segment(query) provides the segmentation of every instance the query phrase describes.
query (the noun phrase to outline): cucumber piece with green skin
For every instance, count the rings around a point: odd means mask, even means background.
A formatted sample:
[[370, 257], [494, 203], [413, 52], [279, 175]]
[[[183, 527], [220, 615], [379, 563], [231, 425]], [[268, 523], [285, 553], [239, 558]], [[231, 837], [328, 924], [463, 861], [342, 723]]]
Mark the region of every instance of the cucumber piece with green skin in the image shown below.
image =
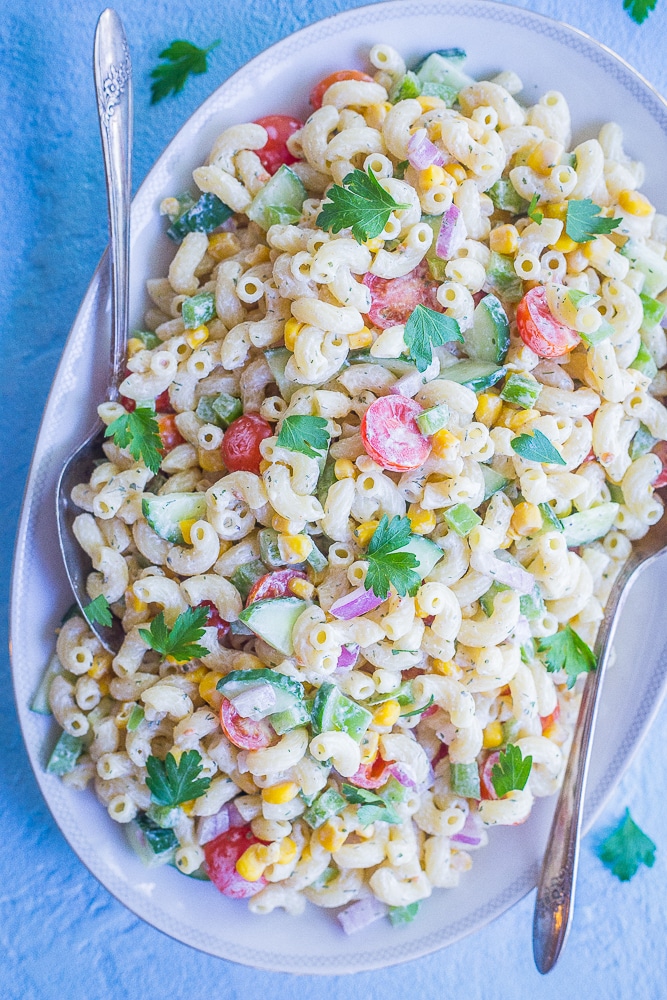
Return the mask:
[[480, 780], [478, 766], [475, 761], [468, 763], [450, 763], [450, 784], [453, 793], [468, 798], [477, 799], [481, 799]]
[[264, 669], [234, 670], [219, 680], [216, 687], [225, 697], [231, 700], [243, 692], [260, 685], [269, 684], [275, 693], [275, 703], [270, 709], [259, 715], [253, 714], [252, 719], [262, 718], [293, 709], [296, 704], [303, 703], [304, 693], [302, 683], [270, 669]]
[[641, 292], [640, 297], [643, 309], [643, 318], [642, 329], [650, 329], [659, 324], [665, 314], [666, 306], [659, 301]]
[[278, 735], [282, 735], [296, 728], [306, 725], [310, 722], [310, 712], [304, 701], [296, 702], [292, 708], [272, 714], [268, 718], [273, 728]]
[[313, 541], [313, 547], [306, 559], [306, 562], [312, 567], [315, 572], [322, 572], [328, 565], [328, 560]]
[[344, 732], [351, 736], [356, 742], [360, 741], [372, 720], [372, 713], [342, 693], [338, 687], [334, 684], [326, 682], [319, 689], [314, 701], [311, 715], [313, 731], [317, 733], [332, 731]]
[[481, 469], [484, 481], [484, 494], [482, 500], [484, 502], [497, 492], [503, 489], [509, 483], [509, 479], [496, 472], [491, 466], [481, 464]]
[[155, 855], [162, 855], [174, 851], [179, 845], [179, 841], [171, 828], [167, 827], [162, 827], [153, 821], [144, 813], [138, 813], [135, 821], [141, 830], [148, 845]]
[[542, 515], [543, 525], [543, 530], [547, 531], [554, 530], [561, 532], [564, 530], [563, 525], [561, 521], [547, 502], [543, 502], [538, 505]]
[[196, 415], [205, 422], [213, 424], [224, 430], [243, 413], [242, 401], [238, 398], [225, 393], [215, 394], [217, 395], [201, 396], [196, 409]]
[[500, 210], [510, 212], [515, 215], [522, 215], [526, 214], [529, 204], [529, 202], [522, 198], [508, 179], [499, 179], [487, 192], [495, 207]]
[[[196, 231], [210, 233], [224, 223], [234, 213], [213, 193], [203, 193], [196, 203], [190, 205], [172, 224], [167, 230], [167, 235], [176, 242], [181, 242], [188, 233]], [[191, 203], [192, 198], [188, 196]]]
[[[545, 612], [545, 605], [540, 591], [536, 583], [531, 594], [520, 595], [520, 612], [528, 621], [533, 620]], [[494, 581], [489, 589], [479, 599], [479, 603], [487, 617], [490, 617], [493, 612], [493, 605], [496, 595], [500, 592], [511, 589], [506, 585]]]
[[667, 261], [650, 248], [631, 239], [618, 251], [630, 260], [634, 268], [644, 274], [645, 278], [642, 293], [649, 298], [656, 298], [667, 286]]
[[287, 166], [283, 164], [258, 193], [247, 210], [248, 217], [266, 230], [271, 226], [271, 220], [267, 213], [267, 209], [285, 207], [299, 211], [300, 216], [303, 204], [307, 197], [306, 189], [298, 176]]
[[432, 52], [424, 61], [418, 70], [417, 75], [422, 84], [433, 83], [444, 85], [452, 90], [454, 95], [464, 88], [473, 85], [476, 81], [461, 70], [457, 64], [444, 57], [438, 52]]
[[637, 354], [635, 358], [632, 362], [629, 367], [639, 371], [651, 380], [657, 375], [658, 368], [650, 352], [645, 344], [641, 343]]
[[347, 359], [350, 364], [356, 364], [361, 363], [378, 365], [386, 369], [398, 377], [408, 374], [414, 371], [414, 365], [401, 358], [382, 358], [376, 357], [371, 354], [369, 349], [365, 348], [350, 352]]
[[259, 560], [252, 560], [252, 561], [239, 567], [230, 575], [229, 579], [232, 584], [238, 591], [243, 601], [245, 602], [251, 589], [254, 585], [262, 576], [266, 575], [267, 569], [264, 563]]
[[631, 443], [629, 451], [629, 456], [633, 462], [638, 458], [647, 453], [657, 444], [658, 440], [651, 435], [646, 425], [640, 422], [640, 427], [634, 436]]
[[173, 829], [179, 822], [183, 812], [177, 807], [165, 806], [152, 802], [146, 811], [147, 818], [154, 824], [162, 829]]
[[417, 901], [403, 906], [390, 906], [388, 914], [389, 919], [393, 927], [399, 927], [411, 923], [418, 914], [422, 900]]
[[182, 304], [182, 316], [184, 323], [185, 329], [195, 329], [208, 322], [216, 316], [215, 298], [212, 292], [202, 292], [194, 296], [185, 299]]
[[136, 730], [145, 717], [145, 713], [143, 707], [137, 704], [135, 704], [132, 709], [127, 721], [126, 727], [128, 732], [132, 732]]
[[460, 361], [442, 370], [439, 378], [456, 382], [467, 386], [475, 392], [481, 392], [491, 387], [504, 377], [507, 370], [503, 367], [498, 367], [495, 363], [473, 359]]
[[[463, 63], [467, 57], [467, 52], [459, 47], [453, 47], [439, 50], [434, 50], [436, 54], [447, 60], [450, 63], [457, 66]], [[414, 72], [418, 73], [424, 65], [429, 57], [435, 53], [430, 53], [423, 57], [414, 68]]]
[[162, 538], [175, 544], [185, 544], [180, 524], [183, 521], [198, 519], [206, 515], [206, 498], [204, 493], [172, 493], [160, 496], [143, 495], [142, 504], [142, 513], [151, 528]]
[[503, 300], [512, 303], [518, 303], [523, 296], [523, 285], [522, 281], [515, 272], [513, 258], [496, 252], [492, 252], [487, 267], [487, 281], [490, 287], [500, 295]]
[[513, 717], [500, 724], [501, 725], [503, 736], [503, 743], [514, 743], [519, 736], [521, 725], [520, 721]]
[[535, 406], [542, 389], [541, 384], [531, 377], [522, 375], [518, 373], [512, 373], [506, 381], [504, 386], [500, 394], [500, 398], [508, 402], [515, 404], [524, 409], [530, 409]]
[[155, 332], [150, 331], [134, 330], [131, 335], [132, 338], [141, 340], [145, 349], [151, 350], [159, 346], [162, 342]]
[[47, 773], [61, 776], [70, 773], [74, 768], [83, 749], [83, 738], [71, 735], [64, 730], [60, 735], [46, 766]]
[[504, 360], [508, 352], [510, 339], [509, 322], [503, 306], [495, 295], [488, 294], [479, 302], [474, 311], [473, 318], [473, 326], [464, 332], [464, 343], [465, 349], [471, 359], [499, 364]]
[[443, 558], [444, 554], [443, 550], [436, 544], [423, 536], [412, 534], [405, 546], [396, 551], [405, 552], [409, 552], [413, 554], [417, 560], [417, 566], [413, 568], [419, 575], [422, 580], [431, 573], [436, 564]]
[[292, 354], [287, 348], [283, 347], [269, 349], [263, 353], [282, 397], [289, 403], [292, 396], [298, 389], [303, 388], [300, 384], [291, 381], [285, 375], [285, 368]]
[[61, 664], [55, 652], [51, 657], [44, 671], [44, 673], [30, 705], [30, 710], [36, 713], [44, 715], [51, 715], [52, 713], [49, 703], [49, 693], [51, 685], [55, 677], [64, 673], [64, 669]]
[[422, 92], [422, 83], [414, 72], [408, 71], [394, 83], [389, 92], [389, 100], [393, 105], [402, 100], [418, 98]]
[[619, 507], [619, 503], [607, 502], [561, 519], [567, 544], [571, 548], [590, 543], [607, 534], [611, 529], [616, 518]]
[[280, 554], [278, 542], [278, 534], [273, 528], [263, 528], [258, 533], [261, 560], [270, 568], [276, 568], [287, 564]]
[[317, 829], [322, 826], [325, 822], [345, 809], [347, 805], [346, 799], [333, 787], [329, 787], [323, 791], [321, 795], [316, 799], [310, 807], [303, 815], [304, 821], [313, 829]]
[[270, 598], [254, 602], [242, 611], [239, 617], [240, 621], [271, 646], [286, 656], [291, 656], [294, 651], [292, 639], [293, 628], [298, 618], [307, 607], [306, 602], [294, 597], [285, 597], [281, 598]]
[[[144, 816], [140, 822], [139, 816], [125, 825], [125, 834], [129, 845], [146, 867], [156, 867], [170, 863], [173, 859], [175, 850], [178, 845], [178, 841], [171, 829], [161, 829], [152, 824], [148, 826], [150, 821]], [[164, 835], [162, 841], [154, 837], [149, 839], [149, 830], [155, 833]], [[171, 845], [161, 850], [157, 849], [161, 843]]]
[[465, 537], [478, 525], [482, 523], [482, 518], [468, 505], [464, 503], [459, 503], [445, 511], [443, 516], [446, 523], [455, 533], [461, 537]]
[[421, 432], [426, 436], [432, 435], [439, 430], [447, 427], [450, 417], [450, 411], [448, 405], [444, 402], [424, 411], [416, 417], [417, 424]]

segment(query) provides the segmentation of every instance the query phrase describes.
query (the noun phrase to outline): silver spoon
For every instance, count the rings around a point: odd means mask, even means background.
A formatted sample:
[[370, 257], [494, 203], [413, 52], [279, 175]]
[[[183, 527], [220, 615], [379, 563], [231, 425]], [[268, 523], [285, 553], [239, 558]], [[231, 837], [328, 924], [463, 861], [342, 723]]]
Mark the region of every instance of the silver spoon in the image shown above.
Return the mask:
[[[106, 182], [110, 236], [110, 254], [112, 285], [112, 328], [108, 399], [118, 398], [118, 387], [122, 379], [128, 323], [129, 287], [129, 236], [131, 181], [132, 101], [131, 62], [123, 26], [117, 13], [109, 7], [100, 14], [95, 35], [93, 64]], [[99, 457], [105, 429], [99, 420], [83, 443], [70, 457], [63, 468], [57, 487], [57, 521], [60, 546], [66, 570], [76, 601], [81, 609], [91, 601], [86, 589], [86, 579], [91, 569], [90, 560], [73, 536], [72, 523], [79, 511], [70, 498], [72, 487], [89, 479], [95, 459]], [[94, 623], [90, 626], [107, 650], [117, 653], [124, 635], [119, 619], [114, 618], [111, 628]]]
[[664, 516], [643, 538], [633, 543], [633, 549], [612, 589], [595, 646], [598, 668], [587, 676], [566, 770], [548, 841], [538, 886], [533, 925], [533, 951], [535, 964], [540, 973], [545, 974], [553, 968], [565, 944], [572, 920], [579, 853], [582, 810], [591, 747], [595, 726], [600, 692], [619, 615], [632, 584], [639, 574], [667, 548], [667, 516]]

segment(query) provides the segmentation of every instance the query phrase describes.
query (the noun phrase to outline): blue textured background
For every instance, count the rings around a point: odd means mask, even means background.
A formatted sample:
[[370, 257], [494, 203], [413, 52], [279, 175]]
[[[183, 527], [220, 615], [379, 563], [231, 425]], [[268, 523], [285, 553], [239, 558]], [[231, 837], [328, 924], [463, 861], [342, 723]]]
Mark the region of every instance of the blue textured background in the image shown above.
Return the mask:
[[[667, 996], [667, 947], [665, 941], [667, 835], [663, 818], [667, 799], [666, 706], [596, 829], [584, 842], [574, 931], [558, 968], [545, 980], [534, 971], [531, 955], [532, 895], [487, 928], [438, 954], [391, 970], [325, 980], [255, 971], [203, 955], [169, 939], [136, 918], [108, 894], [76, 859], [51, 819], [31, 773], [16, 720], [7, 660], [1, 662], [0, 730], [3, 740], [0, 762], [0, 998], [7, 1000], [221, 997], [230, 1000], [268, 994], [277, 1000], [294, 996], [390, 1000], [408, 994], [425, 999], [463, 996], [468, 1000], [581, 997], [659, 1000]], [[3, 456], [4, 523], [0, 580], [2, 648], [6, 648], [6, 610], [13, 535], [40, 415], [69, 327], [106, 240], [105, 200], [91, 72], [92, 38], [101, 3], [84, 0], [5, 0], [0, 18], [0, 121], [1, 125], [0, 186], [3, 219], [0, 252], [0, 309], [4, 374], [0, 426]], [[352, 0], [246, 0], [241, 4], [227, 0], [116, 0], [130, 41], [135, 75], [134, 183], [136, 187], [169, 139], [214, 87], [264, 47], [318, 18], [358, 5]], [[627, 59], [663, 93], [667, 93], [664, 41], [667, 37], [667, 0], [658, 0], [658, 9], [641, 28], [622, 11], [622, 0], [533, 0], [520, 5], [557, 17], [592, 34]], [[151, 109], [148, 104], [148, 73], [161, 49], [177, 36], [204, 45], [221, 36], [208, 75], [189, 80], [184, 93]], [[621, 884], [598, 862], [593, 849], [627, 806], [659, 846], [654, 870], [642, 869], [630, 884]]]

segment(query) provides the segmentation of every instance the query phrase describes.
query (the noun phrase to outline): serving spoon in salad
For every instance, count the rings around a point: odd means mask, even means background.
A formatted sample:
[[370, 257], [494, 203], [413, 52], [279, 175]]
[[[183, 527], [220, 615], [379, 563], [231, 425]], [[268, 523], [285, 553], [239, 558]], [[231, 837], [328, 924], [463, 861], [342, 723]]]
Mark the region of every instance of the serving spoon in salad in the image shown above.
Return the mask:
[[[123, 375], [129, 312], [129, 255], [132, 127], [132, 88], [130, 55], [121, 20], [113, 9], [107, 8], [100, 15], [95, 34], [93, 64], [105, 173], [109, 220], [112, 297], [112, 324], [108, 399], [116, 400]], [[80, 512], [70, 498], [73, 486], [89, 480], [95, 459], [100, 456], [105, 428], [99, 419], [87, 438], [66, 462], [58, 481], [56, 509], [59, 541], [65, 567], [75, 598], [81, 610], [91, 601], [86, 588], [86, 580], [91, 568], [90, 560], [73, 535], [73, 520]], [[109, 628], [93, 620], [89, 625], [108, 651], [117, 652], [125, 636], [119, 620], [114, 617]]]
[[642, 539], [633, 542], [632, 552], [620, 572], [611, 591], [595, 645], [597, 668], [587, 675], [562, 787], [554, 815], [538, 884], [533, 926], [533, 951], [535, 964], [539, 972], [545, 974], [554, 967], [565, 944], [572, 920], [578, 864], [583, 806], [589, 761], [603, 679], [620, 613], [632, 585], [639, 573], [667, 549], [667, 516], [663, 516]]

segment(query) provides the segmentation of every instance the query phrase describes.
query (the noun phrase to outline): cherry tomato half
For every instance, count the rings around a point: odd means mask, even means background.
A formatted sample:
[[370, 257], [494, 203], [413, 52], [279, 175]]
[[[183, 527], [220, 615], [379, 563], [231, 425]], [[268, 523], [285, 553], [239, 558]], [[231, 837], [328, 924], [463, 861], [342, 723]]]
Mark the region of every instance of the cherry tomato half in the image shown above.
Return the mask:
[[490, 800], [491, 799], [495, 800], [499, 798], [492, 783], [492, 771], [494, 766], [498, 763], [499, 757], [499, 751], [495, 751], [488, 756], [480, 772], [480, 781], [481, 795], [482, 799]]
[[259, 448], [260, 442], [273, 434], [272, 426], [257, 413], [248, 413], [238, 418], [230, 424], [225, 432], [221, 446], [222, 458], [229, 472], [246, 471], [259, 475], [259, 468], [262, 458]]
[[178, 430], [175, 421], [175, 415], [171, 414], [162, 414], [157, 419], [158, 429], [164, 451], [168, 452], [181, 444], [185, 443], [185, 439], [181, 435]]
[[562, 356], [573, 350], [580, 342], [579, 335], [554, 317], [548, 306], [545, 289], [541, 286], [535, 286], [526, 293], [517, 306], [516, 318], [518, 331], [525, 344], [538, 355], [545, 358], [553, 358]]
[[282, 571], [271, 572], [261, 577], [253, 586], [248, 594], [246, 606], [254, 602], [265, 599], [289, 596], [293, 596], [289, 586], [290, 581], [296, 578], [307, 579], [304, 571], [293, 569], [280, 570]]
[[356, 773], [347, 779], [353, 785], [367, 789], [377, 789], [386, 783], [391, 776], [388, 762], [378, 755], [371, 764], [361, 764]]
[[667, 485], [667, 442], [661, 440], [652, 450], [654, 454], [656, 454], [662, 463], [662, 470], [652, 484], [655, 489], [657, 489]]
[[367, 315], [372, 325], [383, 329], [405, 323], [418, 304], [442, 312], [442, 307], [436, 297], [438, 283], [431, 278], [426, 264], [422, 263], [404, 276], [392, 279], [386, 279], [367, 272], [363, 277], [363, 282], [370, 290], [372, 303]]
[[309, 97], [309, 101], [313, 108], [317, 110], [321, 107], [324, 94], [329, 87], [335, 83], [347, 80], [357, 80], [369, 82], [374, 82], [372, 77], [363, 72], [355, 70], [341, 70], [333, 73], [321, 80], [311, 91]]
[[366, 410], [361, 423], [361, 435], [365, 450], [371, 458], [388, 471], [406, 471], [417, 468], [425, 462], [430, 452], [430, 443], [421, 433], [414, 417], [422, 411], [422, 407], [414, 400], [398, 395], [389, 395], [377, 398]]
[[548, 715], [540, 718], [541, 727], [543, 733], [548, 728], [558, 721], [560, 714], [560, 705], [556, 704], [554, 711]]
[[208, 610], [207, 626], [217, 628], [218, 640], [222, 639], [230, 632], [230, 623], [221, 618], [215, 604], [211, 601], [202, 601], [200, 605], [206, 607]]
[[156, 412], [161, 413], [174, 413], [170, 403], [169, 391], [168, 389], [155, 398], [155, 404]]
[[241, 827], [233, 827], [212, 840], [203, 845], [207, 872], [211, 880], [223, 895], [234, 898], [248, 898], [256, 894], [268, 883], [263, 876], [255, 882], [249, 882], [240, 875], [236, 869], [236, 863], [249, 846], [263, 842], [254, 836], [248, 824]]
[[242, 716], [238, 714], [229, 699], [223, 697], [220, 710], [220, 720], [223, 731], [231, 742], [239, 748], [251, 750], [267, 748], [275, 742], [277, 737], [275, 732], [267, 720], [253, 720]]
[[275, 114], [266, 116], [256, 120], [256, 124], [263, 126], [268, 134], [268, 140], [263, 147], [255, 151], [262, 164], [269, 174], [274, 174], [281, 165], [295, 163], [297, 158], [291, 154], [286, 144], [288, 138], [303, 127], [303, 122], [288, 115]]

